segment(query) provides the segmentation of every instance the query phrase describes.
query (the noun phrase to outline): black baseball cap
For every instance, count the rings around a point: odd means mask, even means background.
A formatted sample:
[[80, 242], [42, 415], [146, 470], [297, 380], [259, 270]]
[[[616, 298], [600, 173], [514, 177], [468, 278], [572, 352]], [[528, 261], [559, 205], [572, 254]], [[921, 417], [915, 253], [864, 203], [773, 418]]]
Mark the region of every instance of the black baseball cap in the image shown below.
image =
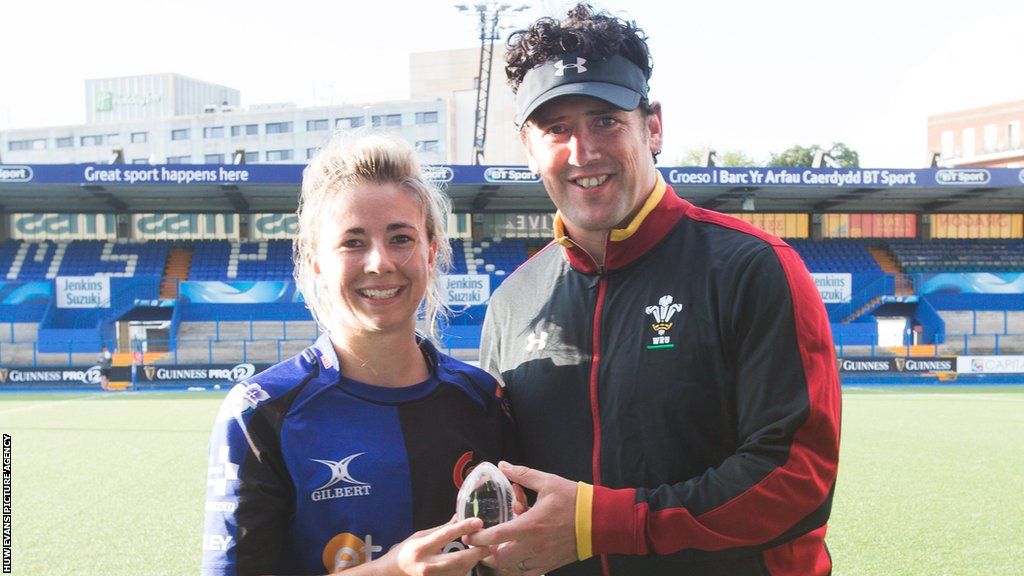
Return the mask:
[[546, 62], [527, 72], [517, 92], [516, 101], [519, 126], [523, 125], [537, 108], [557, 97], [575, 95], [597, 98], [623, 110], [632, 110], [637, 108], [642, 100], [647, 100], [649, 86], [642, 69], [624, 56], [617, 54], [602, 60], [593, 60], [574, 53], [567, 53]]

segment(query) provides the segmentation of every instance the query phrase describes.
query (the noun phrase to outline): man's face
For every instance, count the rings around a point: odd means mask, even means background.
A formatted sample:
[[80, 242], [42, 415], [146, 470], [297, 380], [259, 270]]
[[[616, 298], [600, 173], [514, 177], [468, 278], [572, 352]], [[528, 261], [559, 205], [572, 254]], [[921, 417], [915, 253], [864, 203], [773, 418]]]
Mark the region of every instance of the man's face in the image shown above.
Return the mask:
[[656, 174], [652, 153], [660, 150], [662, 141], [661, 108], [653, 104], [655, 113], [645, 116], [641, 110], [624, 111], [600, 100], [582, 96], [566, 96], [548, 102], [532, 114], [520, 135], [529, 159], [530, 167], [540, 175], [548, 193], [572, 232], [605, 232], [625, 224], [641, 207], [656, 183]]

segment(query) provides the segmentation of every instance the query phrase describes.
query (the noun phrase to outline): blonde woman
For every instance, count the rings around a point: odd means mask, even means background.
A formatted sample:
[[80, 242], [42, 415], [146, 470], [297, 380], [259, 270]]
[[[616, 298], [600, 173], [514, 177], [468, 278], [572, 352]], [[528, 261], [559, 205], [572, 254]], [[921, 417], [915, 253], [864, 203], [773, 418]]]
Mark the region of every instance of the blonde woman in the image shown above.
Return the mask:
[[448, 212], [446, 198], [423, 178], [411, 148], [404, 141], [368, 135], [351, 142], [338, 136], [310, 162], [304, 173], [294, 251], [295, 280], [324, 335], [302, 353], [236, 386], [225, 400], [211, 439], [202, 574], [422, 574], [465, 574], [487, 553], [487, 549], [467, 549], [458, 539], [481, 528], [479, 519], [451, 522], [458, 487], [475, 462], [513, 457], [512, 432], [496, 381], [485, 372], [444, 355], [414, 329], [421, 304], [432, 331], [441, 305], [433, 278], [450, 263], [450, 249], [444, 230]]

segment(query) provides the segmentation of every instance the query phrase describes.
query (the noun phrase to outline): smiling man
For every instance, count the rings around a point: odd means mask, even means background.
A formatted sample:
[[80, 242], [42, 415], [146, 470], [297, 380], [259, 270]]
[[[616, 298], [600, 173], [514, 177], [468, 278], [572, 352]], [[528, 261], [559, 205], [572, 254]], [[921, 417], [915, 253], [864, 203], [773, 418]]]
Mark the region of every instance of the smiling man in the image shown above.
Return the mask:
[[544, 18], [511, 37], [506, 70], [517, 99], [522, 145], [557, 209], [555, 240], [504, 282], [491, 300], [483, 333], [482, 365], [502, 380], [517, 421], [525, 466], [504, 467], [510, 479], [538, 493], [532, 508], [510, 522], [465, 538], [472, 545], [496, 545], [492, 562], [500, 571], [534, 576], [558, 569], [557, 574], [820, 575], [832, 571], [824, 540], [838, 462], [840, 397], [829, 323], [817, 291], [798, 255], [784, 242], [741, 221], [691, 205], [667, 186], [654, 165], [663, 140], [661, 107], [647, 97], [652, 62], [643, 32], [634, 24], [580, 4], [561, 20]]

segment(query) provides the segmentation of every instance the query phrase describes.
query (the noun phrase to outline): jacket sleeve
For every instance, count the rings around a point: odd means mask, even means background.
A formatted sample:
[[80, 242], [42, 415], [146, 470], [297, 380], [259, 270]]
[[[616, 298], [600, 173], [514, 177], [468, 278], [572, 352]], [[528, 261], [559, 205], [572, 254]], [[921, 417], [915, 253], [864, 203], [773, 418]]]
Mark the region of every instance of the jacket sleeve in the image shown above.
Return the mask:
[[509, 462], [517, 463], [521, 461], [522, 455], [515, 429], [515, 422], [505, 390], [504, 384], [501, 378], [498, 340], [498, 336], [495, 332], [495, 324], [493, 316], [496, 312], [497, 307], [493, 299], [487, 310], [482, 328], [480, 350], [480, 367], [486, 371], [497, 380], [497, 388], [495, 392], [502, 414], [502, 458]]
[[500, 305], [496, 296], [492, 296], [491, 300], [487, 308], [481, 330], [480, 351], [480, 367], [498, 380], [499, 385], [504, 391], [504, 383], [501, 376], [499, 351], [500, 338], [496, 331], [495, 315], [499, 314], [497, 309]]
[[[594, 554], [671, 554], [684, 550], [721, 551], [734, 548], [775, 546], [823, 526], [828, 518], [838, 462], [840, 394], [830, 327], [819, 293], [797, 253], [780, 241], [752, 255], [733, 282], [735, 293], [722, 296], [724, 345], [735, 362], [733, 405], [737, 427], [738, 448], [716, 467], [681, 483], [647, 488], [615, 489], [592, 487], [590, 543]], [[580, 510], [587, 511], [586, 502], [577, 502], [578, 523]], [[582, 487], [580, 495], [586, 499], [591, 487]]]
[[229, 393], [218, 414], [210, 440], [209, 449], [201, 575], [267, 574], [277, 571], [284, 542], [287, 521], [294, 506], [293, 498], [294, 488], [284, 467], [275, 425], [266, 404], [256, 407], [260, 402], [270, 398], [257, 383], [238, 383]]

